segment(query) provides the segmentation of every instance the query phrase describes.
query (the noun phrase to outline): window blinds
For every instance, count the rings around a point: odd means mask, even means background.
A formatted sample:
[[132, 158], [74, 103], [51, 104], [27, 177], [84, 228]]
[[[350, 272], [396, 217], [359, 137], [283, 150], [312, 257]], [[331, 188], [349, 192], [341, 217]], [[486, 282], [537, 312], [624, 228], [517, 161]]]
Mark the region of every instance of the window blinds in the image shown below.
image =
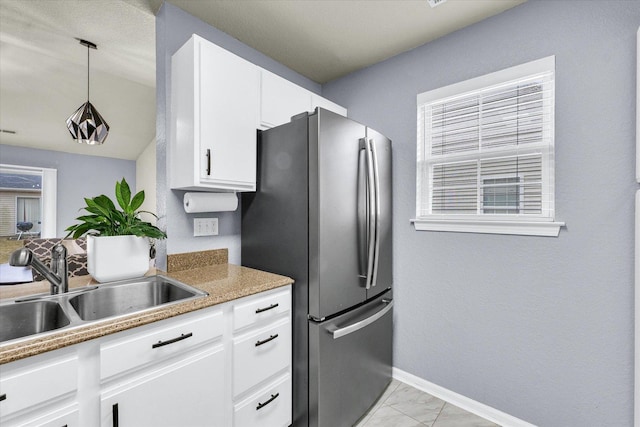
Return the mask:
[[544, 219], [553, 217], [553, 132], [554, 110], [554, 74], [552, 69], [447, 97], [428, 101], [419, 105], [418, 159], [419, 165], [417, 216], [423, 218], [438, 215], [474, 215], [481, 217], [500, 215]]

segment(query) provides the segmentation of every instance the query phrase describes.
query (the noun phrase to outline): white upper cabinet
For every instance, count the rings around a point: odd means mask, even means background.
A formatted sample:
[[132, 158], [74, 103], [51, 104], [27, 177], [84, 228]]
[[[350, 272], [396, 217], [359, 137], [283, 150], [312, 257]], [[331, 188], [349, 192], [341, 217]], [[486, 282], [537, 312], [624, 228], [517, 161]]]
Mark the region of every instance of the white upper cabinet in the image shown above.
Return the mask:
[[260, 92], [261, 96], [260, 111], [260, 128], [264, 130], [289, 122], [292, 116], [305, 112], [311, 112], [318, 106], [345, 116], [347, 115], [347, 110], [344, 108], [269, 71], [261, 69], [261, 85]]
[[256, 169], [256, 130], [258, 123], [260, 73], [258, 67], [194, 34], [172, 57], [171, 102], [171, 133], [169, 147], [170, 188], [175, 189], [221, 191], [255, 191]]
[[292, 116], [299, 114], [303, 112], [311, 111], [312, 107], [311, 92], [275, 74], [265, 70], [261, 70], [261, 118], [260, 123], [263, 128], [269, 128], [289, 122]]
[[171, 189], [211, 191], [256, 191], [256, 129], [266, 129], [289, 122], [292, 116], [305, 112], [313, 111], [318, 106], [346, 116], [346, 109], [269, 71], [265, 70], [194, 34], [173, 56], [171, 65], [170, 132], [168, 147], [169, 185]]

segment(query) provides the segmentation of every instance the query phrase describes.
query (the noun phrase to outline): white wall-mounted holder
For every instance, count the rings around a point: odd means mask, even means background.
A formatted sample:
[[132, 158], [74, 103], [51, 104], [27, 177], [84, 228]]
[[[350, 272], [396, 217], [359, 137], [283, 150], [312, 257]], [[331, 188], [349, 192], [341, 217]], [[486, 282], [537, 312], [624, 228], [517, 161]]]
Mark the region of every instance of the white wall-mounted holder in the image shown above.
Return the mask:
[[185, 212], [190, 213], [220, 212], [225, 211], [235, 211], [238, 206], [238, 199], [236, 193], [222, 193], [200, 192], [188, 192], [184, 194], [183, 203]]

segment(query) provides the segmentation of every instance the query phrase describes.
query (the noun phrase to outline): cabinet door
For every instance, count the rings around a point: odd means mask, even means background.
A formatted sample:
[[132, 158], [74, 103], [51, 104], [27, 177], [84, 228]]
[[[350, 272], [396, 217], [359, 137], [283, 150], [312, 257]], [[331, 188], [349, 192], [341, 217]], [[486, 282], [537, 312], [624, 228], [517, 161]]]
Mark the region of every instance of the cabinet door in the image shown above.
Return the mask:
[[292, 116], [311, 110], [311, 93], [307, 90], [279, 76], [265, 70], [261, 70], [261, 124], [263, 128], [269, 128], [289, 122]]
[[180, 361], [170, 366], [143, 375], [113, 389], [101, 393], [101, 427], [131, 427], [220, 426], [228, 424], [225, 418], [224, 367], [224, 349], [219, 347]]
[[0, 381], [0, 425], [4, 425], [5, 421], [17, 413], [46, 405], [65, 397], [71, 397], [76, 391], [78, 384], [78, 358], [76, 354], [64, 354], [60, 356], [52, 353], [39, 356], [34, 361], [27, 359], [2, 366]]
[[201, 183], [232, 190], [255, 190], [256, 158], [256, 129], [258, 124], [259, 74], [258, 68], [241, 58], [211, 43], [200, 40], [199, 47], [200, 65], [199, 69], [200, 79], [200, 91], [195, 95], [200, 107], [200, 111], [196, 126], [196, 136], [199, 130], [200, 149], [199, 174]]

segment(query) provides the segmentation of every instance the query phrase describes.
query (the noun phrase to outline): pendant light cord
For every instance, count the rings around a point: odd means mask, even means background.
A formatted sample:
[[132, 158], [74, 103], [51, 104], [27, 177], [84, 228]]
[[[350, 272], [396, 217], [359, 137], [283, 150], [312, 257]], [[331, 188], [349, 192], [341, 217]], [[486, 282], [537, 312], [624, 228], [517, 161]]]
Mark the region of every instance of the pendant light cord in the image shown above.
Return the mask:
[[90, 99], [89, 94], [90, 94], [89, 90], [90, 86], [89, 82], [90, 76], [90, 70], [89, 72], [90, 66], [90, 48], [88, 44], [87, 46], [87, 92], [87, 101], [88, 103]]

